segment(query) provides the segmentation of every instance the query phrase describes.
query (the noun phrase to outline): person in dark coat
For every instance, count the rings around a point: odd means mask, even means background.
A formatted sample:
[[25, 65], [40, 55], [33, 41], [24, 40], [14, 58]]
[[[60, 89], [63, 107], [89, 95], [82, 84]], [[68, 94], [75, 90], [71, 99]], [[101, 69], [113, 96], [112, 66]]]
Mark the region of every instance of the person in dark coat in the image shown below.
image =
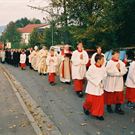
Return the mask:
[[29, 66], [29, 60], [30, 50], [28, 48], [26, 51], [26, 65]]
[[16, 67], [18, 67], [18, 60], [19, 62], [18, 58], [19, 58], [17, 49], [15, 49], [13, 53], [13, 65]]

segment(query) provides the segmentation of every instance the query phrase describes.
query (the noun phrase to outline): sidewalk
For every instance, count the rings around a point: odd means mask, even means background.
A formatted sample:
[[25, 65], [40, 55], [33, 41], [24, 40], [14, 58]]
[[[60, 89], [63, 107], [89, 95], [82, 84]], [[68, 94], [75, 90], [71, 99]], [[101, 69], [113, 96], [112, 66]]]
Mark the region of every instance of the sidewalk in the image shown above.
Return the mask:
[[11, 86], [4, 75], [0, 68], [0, 135], [36, 135], [28, 119], [19, 102], [13, 91]]

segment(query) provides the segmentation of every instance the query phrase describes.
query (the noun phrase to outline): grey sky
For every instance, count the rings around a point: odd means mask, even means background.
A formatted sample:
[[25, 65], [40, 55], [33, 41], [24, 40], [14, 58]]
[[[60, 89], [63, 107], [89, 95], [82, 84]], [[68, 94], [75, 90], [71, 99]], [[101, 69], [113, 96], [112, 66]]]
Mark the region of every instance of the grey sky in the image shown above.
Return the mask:
[[3, 25], [5, 25], [9, 23], [10, 21], [14, 21], [23, 17], [26, 17], [30, 19], [35, 18], [41, 19], [42, 22], [42, 18], [46, 16], [45, 13], [40, 12], [42, 11], [34, 10], [30, 9], [32, 8], [27, 7], [27, 5], [40, 6], [47, 6], [49, 2], [49, 0], [0, 0], [0, 26]]

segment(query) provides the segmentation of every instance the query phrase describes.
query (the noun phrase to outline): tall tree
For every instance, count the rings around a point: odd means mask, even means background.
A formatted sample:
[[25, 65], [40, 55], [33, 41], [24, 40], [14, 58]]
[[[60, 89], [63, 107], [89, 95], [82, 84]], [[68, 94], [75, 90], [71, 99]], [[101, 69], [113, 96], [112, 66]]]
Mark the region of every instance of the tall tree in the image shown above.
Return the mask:
[[14, 22], [10, 22], [7, 26], [7, 27], [4, 32], [2, 36], [3, 36], [3, 39], [5, 43], [7, 42], [11, 42], [13, 49], [15, 46], [15, 49], [18, 45], [19, 46], [21, 39], [21, 35], [17, 30], [17, 28]]
[[15, 23], [16, 27], [19, 28], [23, 27], [29, 24], [41, 24], [41, 21], [38, 19], [34, 18], [31, 20], [29, 20], [29, 19], [25, 17], [25, 18], [18, 19]]
[[29, 42], [30, 46], [34, 47], [36, 45], [40, 47], [43, 43], [44, 45], [44, 30], [33, 29], [35, 30], [31, 33]]

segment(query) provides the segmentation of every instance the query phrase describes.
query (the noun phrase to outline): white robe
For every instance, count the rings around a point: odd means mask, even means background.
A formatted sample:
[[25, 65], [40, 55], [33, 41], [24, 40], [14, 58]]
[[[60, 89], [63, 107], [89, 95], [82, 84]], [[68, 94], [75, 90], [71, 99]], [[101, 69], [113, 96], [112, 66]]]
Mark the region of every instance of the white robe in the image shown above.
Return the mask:
[[20, 54], [20, 63], [23, 64], [26, 62], [26, 54]]
[[[88, 56], [87, 52], [83, 50], [82, 52], [78, 52], [78, 50], [74, 51], [71, 58], [72, 66], [72, 79], [76, 79], [81, 80], [85, 77], [86, 69], [86, 64], [87, 64], [89, 59]], [[83, 54], [83, 59], [80, 59], [80, 55]]]
[[0, 54], [1, 60], [3, 63], [5, 60], [5, 51], [2, 50], [0, 53], [2, 54]]
[[46, 59], [47, 57], [48, 51], [43, 49], [41, 49], [38, 54], [39, 59], [38, 57], [39, 60], [37, 64], [39, 65], [37, 65], [38, 67], [38, 72], [41, 73], [45, 74], [47, 71]]
[[[106, 68], [107, 74], [107, 76], [104, 82], [104, 90], [108, 92], [119, 92], [123, 91], [124, 84], [123, 79], [123, 75], [125, 75], [127, 71], [127, 68], [126, 68], [124, 63], [120, 60], [117, 62], [113, 62], [115, 61], [112, 60], [108, 61]], [[116, 66], [119, 62], [120, 66], [120, 71], [118, 70]]]
[[133, 88], [135, 88], [135, 61], [133, 61], [130, 65], [129, 70], [126, 81], [125, 85], [128, 87]]
[[103, 94], [104, 92], [103, 88], [103, 84], [102, 82], [105, 78], [107, 76], [106, 72], [105, 67], [101, 66], [103, 67], [99, 67], [101, 68], [94, 66], [96, 65], [91, 65], [86, 73], [86, 77], [88, 81], [87, 84], [86, 89], [86, 93], [89, 94], [99, 96]]
[[[71, 62], [70, 58], [60, 54], [59, 57], [59, 64], [60, 62], [59, 67], [59, 71], [60, 81], [63, 82], [70, 82], [71, 80]], [[69, 53], [71, 52], [64, 50], [64, 54]], [[64, 77], [63, 74], [63, 63], [64, 65]]]
[[38, 51], [36, 51], [34, 50], [31, 54], [30, 59], [31, 57], [31, 64], [34, 70], [37, 70], [37, 63], [38, 55]]
[[[47, 72], [50, 73], [56, 73], [57, 72], [58, 58], [58, 57], [54, 55], [52, 58], [49, 53], [46, 60], [47, 68]], [[53, 61], [52, 62], [52, 60], [53, 60]]]

